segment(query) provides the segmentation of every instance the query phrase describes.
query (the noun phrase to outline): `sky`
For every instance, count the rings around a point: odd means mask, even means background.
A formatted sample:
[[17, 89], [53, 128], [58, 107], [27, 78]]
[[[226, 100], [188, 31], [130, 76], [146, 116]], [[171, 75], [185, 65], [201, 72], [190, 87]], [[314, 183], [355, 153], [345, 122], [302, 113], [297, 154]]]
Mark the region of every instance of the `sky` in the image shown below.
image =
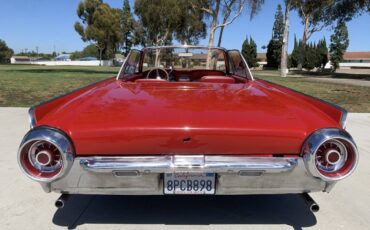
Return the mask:
[[[0, 16], [0, 39], [5, 40], [9, 47], [13, 49], [16, 53], [26, 49], [29, 51], [34, 50], [38, 47], [38, 52], [49, 53], [55, 51], [60, 53], [61, 51], [70, 52], [77, 50], [81, 50], [89, 43], [84, 43], [74, 29], [74, 24], [78, 19], [75, 11], [80, 0], [0, 0], [1, 13]], [[258, 52], [266, 52], [261, 47], [267, 45], [272, 33], [272, 28], [277, 5], [279, 3], [283, 5], [283, 0], [266, 0], [259, 14], [251, 20], [246, 12], [224, 30], [222, 46], [226, 48], [241, 49], [241, 45], [247, 36], [251, 36], [256, 41]], [[349, 51], [370, 51], [370, 14], [366, 14], [355, 18], [347, 24], [350, 40]], [[289, 44], [289, 52], [293, 47], [294, 35], [301, 39], [303, 32], [303, 26], [300, 19], [295, 11], [292, 11], [291, 16]], [[329, 27], [312, 35], [310, 41], [315, 41], [324, 37], [326, 38], [328, 45], [330, 41], [330, 36], [333, 31], [333, 27]], [[124, 0], [103, 0], [112, 7], [121, 8]], [[202, 39], [200, 45], [208, 45], [208, 39]], [[219, 35], [216, 34], [215, 44]], [[130, 0], [132, 7], [134, 0]]]

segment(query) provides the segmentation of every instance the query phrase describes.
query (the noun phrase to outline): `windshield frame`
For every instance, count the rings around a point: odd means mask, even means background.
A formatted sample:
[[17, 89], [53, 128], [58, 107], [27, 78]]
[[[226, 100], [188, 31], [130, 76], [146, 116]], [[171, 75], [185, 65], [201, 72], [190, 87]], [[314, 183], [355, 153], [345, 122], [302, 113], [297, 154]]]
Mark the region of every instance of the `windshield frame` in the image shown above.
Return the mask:
[[143, 73], [143, 64], [145, 55], [148, 50], [159, 49], [187, 49], [185, 48], [194, 49], [205, 49], [203, 50], [216, 49], [222, 51], [224, 57], [225, 67], [225, 71], [224, 71], [226, 75], [230, 75], [231, 74], [230, 70], [229, 61], [228, 51], [237, 51], [240, 55], [246, 67], [247, 76], [246, 79], [250, 80], [254, 80], [253, 76], [247, 63], [245, 59], [238, 49], [232, 49], [228, 50], [224, 48], [220, 47], [213, 47], [189, 45], [174, 45], [172, 46], [154, 46], [144, 47], [142, 50], [132, 49], [125, 59], [121, 66], [116, 78], [118, 80], [123, 78], [121, 75], [125, 65], [133, 51], [138, 52], [139, 50], [140, 54], [140, 60], [138, 64], [138, 72], [135, 73]]

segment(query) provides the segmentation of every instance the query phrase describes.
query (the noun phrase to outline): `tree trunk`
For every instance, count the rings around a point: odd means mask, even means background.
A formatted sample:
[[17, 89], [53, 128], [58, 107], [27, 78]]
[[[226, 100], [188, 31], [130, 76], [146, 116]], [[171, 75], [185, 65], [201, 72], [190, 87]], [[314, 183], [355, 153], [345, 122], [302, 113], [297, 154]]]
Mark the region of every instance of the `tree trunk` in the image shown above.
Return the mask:
[[304, 24], [304, 29], [302, 41], [299, 60], [298, 67], [297, 65], [298, 70], [302, 70], [305, 57], [305, 49], [307, 41], [308, 35], [309, 18], [308, 15], [305, 19]]
[[216, 5], [212, 15], [212, 21], [210, 31], [210, 35], [208, 45], [209, 51], [208, 49], [207, 60], [207, 64], [206, 62], [207, 68], [211, 69], [209, 68], [211, 67], [210, 65], [212, 56], [211, 49], [209, 49], [213, 46], [214, 42], [215, 31], [216, 31], [218, 15], [220, 7], [220, 1], [222, 0], [217, 0], [216, 3]]
[[100, 63], [99, 61], [99, 66], [102, 66], [102, 55], [103, 49], [101, 48], [99, 48], [99, 57]]
[[[223, 36], [223, 32], [225, 27], [223, 26], [219, 28], [221, 29], [220, 30], [218, 42], [217, 46], [220, 47], [221, 47], [222, 38]], [[227, 20], [230, 15], [231, 12], [227, 12], [223, 19], [223, 24], [225, 24]]]
[[223, 25], [220, 29], [220, 31], [218, 41], [217, 47], [221, 47], [221, 43], [224, 29], [224, 27]]
[[289, 21], [291, 6], [291, 0], [286, 0], [285, 3], [285, 20], [284, 24], [283, 43], [281, 57], [281, 65], [280, 63], [281, 69], [281, 77], [286, 77], [288, 72], [288, 66], [287, 68], [288, 62], [288, 50], [289, 30]]

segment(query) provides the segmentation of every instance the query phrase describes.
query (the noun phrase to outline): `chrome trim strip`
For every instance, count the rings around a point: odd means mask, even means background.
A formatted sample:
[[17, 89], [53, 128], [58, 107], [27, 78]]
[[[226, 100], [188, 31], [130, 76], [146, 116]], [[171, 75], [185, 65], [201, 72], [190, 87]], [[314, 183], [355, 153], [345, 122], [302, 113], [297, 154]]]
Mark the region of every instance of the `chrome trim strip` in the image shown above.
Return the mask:
[[341, 110], [342, 114], [340, 121], [341, 126], [344, 130], [346, 128], [347, 118], [348, 113], [347, 110], [346, 110], [343, 108], [337, 105], [333, 104], [331, 105], [335, 106], [337, 109]]
[[30, 107], [28, 111], [28, 115], [29, 121], [30, 129], [33, 129], [36, 125], [36, 120], [34, 112], [35, 108], [35, 106], [31, 106], [33, 107]]
[[[329, 182], [341, 180], [347, 177], [353, 173], [356, 168], [358, 164], [359, 159], [359, 155], [357, 147], [351, 136], [347, 131], [338, 129], [320, 129], [311, 134], [304, 143], [302, 147], [303, 160], [308, 171], [312, 176], [317, 177], [325, 181]], [[332, 178], [321, 174], [317, 168], [315, 160], [316, 152], [322, 144], [331, 139], [337, 139], [346, 141], [352, 148], [355, 155], [355, 162], [353, 167], [346, 175], [339, 177]]]
[[226, 52], [228, 50], [226, 49], [221, 47], [211, 46], [212, 47], [197, 45], [171, 45], [167, 46], [151, 46], [145, 47], [141, 50], [143, 51], [147, 49], [153, 49], [170, 48], [168, 49], [177, 48], [191, 48], [208, 49], [218, 49]]
[[125, 65], [129, 58], [132, 53], [132, 51], [137, 51], [141, 53], [143, 51], [141, 51], [137, 49], [131, 49], [129, 53], [125, 58], [125, 59], [122, 64], [119, 71], [118, 72], [118, 73], [115, 78], [117, 80], [121, 79], [120, 76], [121, 72], [122, 72]]
[[[74, 158], [74, 148], [72, 143], [69, 139], [68, 136], [61, 131], [53, 128], [44, 126], [40, 126], [31, 130], [26, 134], [21, 143], [19, 148], [17, 157], [18, 159], [18, 163], [23, 173], [30, 178], [36, 181], [41, 182], [51, 182], [60, 179], [68, 173], [73, 164]], [[32, 175], [23, 167], [20, 159], [23, 148], [27, 146], [31, 142], [38, 141], [42, 140], [53, 143], [58, 149], [62, 156], [63, 162], [61, 170], [59, 173], [51, 178], [42, 178], [36, 177]]]
[[80, 165], [86, 170], [93, 172], [131, 171], [137, 171], [141, 173], [158, 173], [181, 172], [212, 172], [219, 173], [223, 172], [232, 173], [237, 173], [240, 171], [260, 171], [266, 173], [279, 173], [292, 170], [297, 164], [297, 158], [260, 157], [223, 156], [185, 155], [170, 155], [166, 156], [150, 156], [128, 157], [84, 157], [80, 158]]
[[250, 79], [248, 77], [248, 80], [251, 80], [254, 81], [254, 78], [250, 69], [246, 60], [242, 54], [238, 49], [230, 49], [232, 50], [227, 50], [227, 54], [229, 51], [235, 51], [239, 52], [240, 56], [241, 56], [243, 61], [247, 68], [248, 73], [250, 77]]

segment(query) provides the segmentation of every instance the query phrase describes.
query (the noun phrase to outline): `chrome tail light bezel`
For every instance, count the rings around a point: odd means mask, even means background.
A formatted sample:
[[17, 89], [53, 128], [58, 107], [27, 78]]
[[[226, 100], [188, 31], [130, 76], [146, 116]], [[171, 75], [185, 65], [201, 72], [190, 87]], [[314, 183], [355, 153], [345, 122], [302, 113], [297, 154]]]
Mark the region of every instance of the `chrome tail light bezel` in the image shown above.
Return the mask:
[[[55, 181], [64, 177], [73, 165], [74, 157], [74, 147], [72, 142], [68, 136], [62, 131], [57, 129], [45, 126], [41, 126], [36, 128], [32, 129], [26, 134], [21, 143], [18, 152], [18, 163], [23, 173], [30, 178], [36, 181], [41, 182], [50, 182]], [[55, 147], [56, 151], [60, 154], [59, 163], [58, 167], [55, 167], [55, 171], [52, 171], [53, 167], [44, 168], [39, 166], [36, 166], [37, 162], [34, 157], [30, 151], [34, 151], [33, 147], [41, 142], [44, 143], [48, 143]]]
[[[313, 176], [321, 179], [328, 182], [341, 180], [347, 177], [353, 173], [357, 166], [359, 158], [358, 150], [356, 145], [353, 139], [349, 133], [342, 129], [336, 129], [333, 128], [329, 129], [321, 129], [316, 131], [307, 138], [302, 147], [302, 154], [305, 165], [308, 172]], [[336, 144], [338, 148], [332, 147], [332, 149], [336, 149], [339, 154], [339, 160], [330, 164], [334, 167], [329, 167], [327, 163], [322, 165], [318, 164], [318, 159], [317, 155], [321, 147], [328, 144], [329, 142], [329, 147]], [[335, 164], [340, 164], [337, 168]], [[328, 154], [330, 150], [324, 154]], [[332, 151], [331, 153], [336, 151]]]

